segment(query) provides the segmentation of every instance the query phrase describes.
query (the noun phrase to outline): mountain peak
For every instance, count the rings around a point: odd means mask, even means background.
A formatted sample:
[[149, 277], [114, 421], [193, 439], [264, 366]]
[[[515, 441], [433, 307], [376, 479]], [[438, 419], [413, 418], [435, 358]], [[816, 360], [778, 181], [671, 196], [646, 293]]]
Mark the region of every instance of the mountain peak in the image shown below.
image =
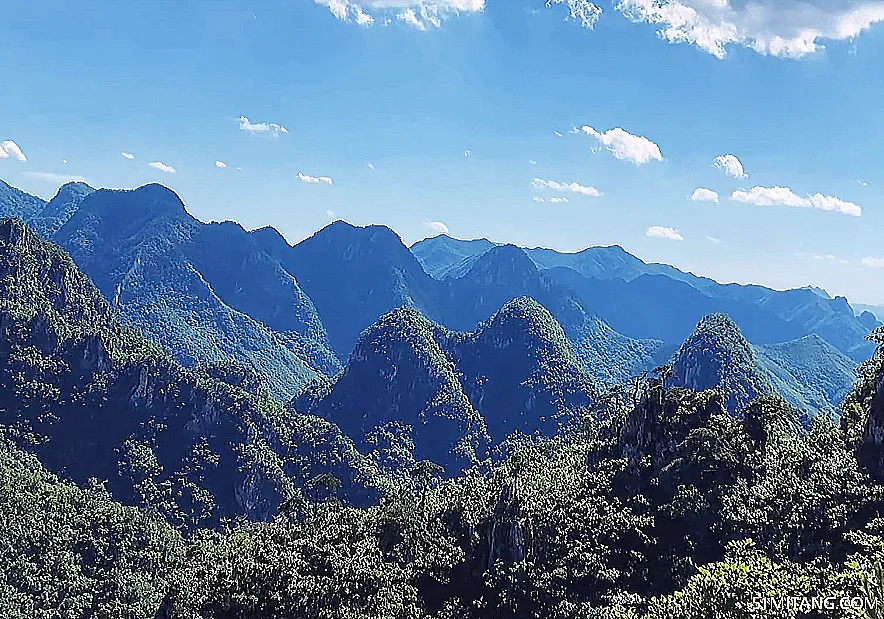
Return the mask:
[[754, 351], [734, 321], [727, 314], [715, 313], [702, 318], [694, 332], [682, 345], [675, 354], [672, 360], [674, 384], [699, 391], [718, 388], [723, 390], [727, 396], [727, 409], [734, 414], [760, 395], [774, 392], [770, 382], [760, 369]]
[[96, 190], [86, 183], [81, 181], [69, 181], [62, 185], [57, 192], [53, 200], [63, 197], [71, 197], [87, 195]]
[[476, 279], [489, 284], [499, 285], [506, 282], [521, 281], [538, 270], [536, 265], [524, 250], [512, 244], [494, 246], [479, 257], [464, 277]]

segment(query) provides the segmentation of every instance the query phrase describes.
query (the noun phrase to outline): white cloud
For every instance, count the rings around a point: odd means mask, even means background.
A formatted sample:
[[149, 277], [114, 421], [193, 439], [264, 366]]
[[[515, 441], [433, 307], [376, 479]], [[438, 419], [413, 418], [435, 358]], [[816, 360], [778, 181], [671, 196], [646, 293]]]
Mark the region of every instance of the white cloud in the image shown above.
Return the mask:
[[399, 19], [408, 25], [422, 31], [426, 31], [427, 27], [417, 16], [416, 12], [412, 8], [408, 8], [396, 14], [398, 19]]
[[367, 165], [369, 169], [374, 170], [375, 170], [375, 166], [370, 162], [368, 162]]
[[866, 181], [860, 179], [860, 180], [856, 181], [862, 186], [867, 188], [868, 184]]
[[567, 191], [593, 197], [598, 197], [602, 194], [594, 187], [588, 186], [584, 186], [576, 182], [566, 183], [535, 178], [530, 185], [539, 189], [548, 189], [558, 191]]
[[851, 40], [878, 22], [884, 21], [884, 0], [632, 0], [619, 0], [615, 7], [633, 21], [659, 25], [658, 36], [671, 43], [688, 43], [720, 59], [726, 57], [728, 45], [744, 46], [764, 55], [801, 58], [822, 48], [821, 39]]
[[7, 158], [11, 157], [22, 162], [26, 162], [27, 158], [17, 143], [11, 140], [7, 140], [0, 143], [0, 158]]
[[430, 230], [439, 234], [448, 234], [449, 230], [447, 226], [442, 222], [436, 221], [428, 222], [425, 226]]
[[467, 157], [469, 157], [471, 153], [471, 151], [469, 150], [465, 150], [464, 152], [464, 156]]
[[791, 189], [783, 187], [754, 187], [748, 191], [742, 190], [734, 191], [731, 196], [732, 201], [761, 206], [785, 206], [801, 208], [811, 208], [829, 211], [833, 211], [852, 216], [861, 216], [863, 210], [858, 205], [833, 197], [824, 195], [819, 193], [805, 197], [798, 196]]
[[715, 244], [720, 244], [721, 242], [721, 240], [717, 238], [711, 236], [707, 236], [706, 239]]
[[69, 162], [65, 159], [63, 159], [62, 162], [63, 164], [67, 164]]
[[252, 123], [246, 116], [241, 116], [239, 119], [239, 126], [240, 130], [246, 131], [254, 135], [259, 135], [266, 134], [277, 138], [279, 135], [288, 133], [288, 130], [284, 126], [274, 123]]
[[563, 134], [560, 132], [556, 130], [554, 130], [554, 134], [555, 134], [557, 138], [558, 136], [559, 138], [563, 137]]
[[646, 232], [646, 236], [656, 238], [667, 239], [677, 241], [683, 241], [683, 238], [677, 231], [670, 227], [656, 226], [650, 226]]
[[149, 162], [149, 167], [156, 169], [165, 173], [174, 174], [176, 173], [176, 169], [173, 167], [167, 165], [159, 161], [154, 162]]
[[566, 17], [566, 21], [569, 19], [579, 21], [582, 26], [588, 29], [593, 29], [596, 23], [602, 14], [602, 9], [594, 3], [588, 0], [547, 0], [546, 6], [550, 7], [554, 4], [566, 4], [570, 15]]
[[529, 164], [531, 165], [535, 165], [537, 164], [536, 160], [529, 160]]
[[220, 160], [215, 162], [215, 166], [218, 168], [224, 169], [228, 167], [226, 163]]
[[568, 203], [569, 201], [567, 197], [561, 196], [555, 196], [546, 198], [539, 196], [534, 196], [533, 199], [536, 202], [556, 204], [561, 203]]
[[743, 179], [748, 178], [748, 174], [746, 174], [741, 161], [735, 156], [731, 154], [725, 154], [715, 158], [714, 165], [728, 176], [739, 179]]
[[664, 161], [659, 147], [655, 143], [642, 136], [633, 135], [620, 128], [616, 128], [603, 132], [599, 132], [589, 126], [584, 126], [580, 128], [584, 133], [593, 137], [617, 159], [629, 161], [637, 165], [647, 164], [652, 160]]
[[388, 25], [392, 22], [387, 15], [392, 11], [395, 18], [407, 25], [424, 32], [431, 28], [440, 28], [444, 19], [456, 15], [483, 12], [487, 0], [313, 0], [316, 4], [328, 7], [333, 16], [343, 21], [353, 21], [362, 26], [370, 26], [376, 23]]
[[328, 218], [332, 219], [335, 218], [336, 215], [334, 211], [332, 210], [327, 210], [326, 213]]
[[121, 152], [122, 157], [127, 158], [125, 159], [131, 160], [135, 158], [136, 157], [132, 154], [127, 152]]
[[712, 202], [719, 203], [719, 195], [714, 191], [709, 189], [703, 188], [697, 188], [693, 193], [690, 200], [697, 201]]
[[862, 264], [868, 267], [875, 268], [884, 268], [884, 258], [880, 257], [875, 257], [869, 256], [861, 259]]
[[70, 182], [78, 182], [89, 183], [84, 177], [77, 175], [61, 174], [45, 172], [32, 172], [29, 171], [22, 173], [26, 176], [57, 186]]
[[298, 172], [298, 179], [306, 183], [315, 184], [324, 183], [329, 185], [333, 185], [333, 181], [330, 177], [324, 176], [317, 177]]
[[831, 254], [826, 254], [824, 255], [814, 255], [813, 259], [817, 261], [824, 261], [831, 262], [844, 265], [849, 264], [849, 260], [847, 260]]

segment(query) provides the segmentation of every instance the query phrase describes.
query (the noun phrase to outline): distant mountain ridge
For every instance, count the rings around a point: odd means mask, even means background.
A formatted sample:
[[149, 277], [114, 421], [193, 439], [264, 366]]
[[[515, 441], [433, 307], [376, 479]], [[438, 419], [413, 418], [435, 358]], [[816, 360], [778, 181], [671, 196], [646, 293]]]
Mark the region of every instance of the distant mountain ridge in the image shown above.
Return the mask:
[[[563, 328], [581, 362], [596, 380], [609, 385], [623, 382], [666, 361], [706, 315], [724, 313], [735, 321], [782, 392], [816, 410], [836, 405], [847, 379], [845, 354], [855, 363], [864, 359], [874, 346], [863, 338], [878, 323], [869, 312], [857, 317], [844, 298], [832, 298], [813, 288], [777, 292], [758, 286], [724, 285], [665, 265], [647, 264], [617, 246], [591, 248], [575, 254], [497, 244], [485, 239], [465, 242], [442, 235], [406, 247], [397, 233], [384, 226], [357, 227], [338, 220], [293, 247], [270, 226], [249, 232], [234, 222], [203, 224], [189, 215], [176, 194], [156, 184], [129, 191], [95, 190], [81, 183], [69, 183], [48, 203], [7, 186], [0, 193], [0, 208], [28, 212], [33, 226], [65, 247], [119, 309], [124, 319], [170, 349], [184, 364], [213, 363], [229, 359], [249, 365], [265, 376], [277, 397], [287, 400], [320, 375], [335, 376], [356, 345], [363, 331], [397, 307], [414, 307], [432, 322], [456, 331], [471, 332], [512, 299], [530, 296], [546, 308]], [[834, 376], [803, 392], [797, 376]], [[811, 339], [797, 344], [810, 335], [820, 336], [826, 345]]]
[[29, 218], [33, 227], [64, 247], [118, 309], [123, 319], [165, 346], [184, 364], [211, 363], [230, 359], [252, 366], [266, 378], [275, 394], [285, 399], [293, 395], [319, 372], [334, 374], [341, 365], [329, 348], [325, 330], [311, 300], [301, 290], [293, 276], [284, 269], [236, 223], [204, 224], [190, 216], [176, 193], [160, 185], [146, 185], [133, 191], [95, 190], [81, 183], [69, 183], [41, 210]]
[[[725, 313], [733, 317], [753, 344], [766, 345], [786, 342], [815, 333], [857, 362], [863, 361], [873, 354], [874, 346], [864, 338], [877, 325], [867, 317], [860, 320], [843, 297], [830, 298], [826, 292], [810, 287], [778, 292], [758, 285], [721, 284], [711, 279], [686, 273], [668, 265], [645, 263], [618, 246], [590, 248], [570, 255], [543, 248], [525, 249], [526, 254], [545, 272], [575, 293], [587, 308], [625, 336], [639, 339], [648, 338], [673, 343], [688, 337], [696, 323], [709, 313]], [[447, 236], [438, 236], [415, 243], [410, 249], [420, 261], [426, 261], [432, 271], [443, 277], [466, 256], [473, 261], [489, 249], [481, 242], [457, 240]], [[647, 303], [648, 296], [653, 296], [657, 303]]]

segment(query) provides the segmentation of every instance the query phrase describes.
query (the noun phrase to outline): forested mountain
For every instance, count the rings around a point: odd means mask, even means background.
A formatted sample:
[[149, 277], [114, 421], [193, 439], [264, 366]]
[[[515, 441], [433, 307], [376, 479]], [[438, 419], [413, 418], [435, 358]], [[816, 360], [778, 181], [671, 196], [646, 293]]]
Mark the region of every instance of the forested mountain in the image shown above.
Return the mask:
[[171, 351], [177, 360], [187, 365], [231, 360], [252, 366], [265, 377], [274, 394], [287, 399], [319, 372], [333, 374], [341, 368], [338, 360], [330, 350], [323, 325], [311, 300], [303, 293], [294, 277], [261, 248], [252, 236], [235, 223], [203, 224], [188, 214], [177, 195], [160, 185], [148, 185], [133, 191], [94, 190], [81, 183], [66, 184], [44, 208], [24, 219], [66, 249], [117, 309], [125, 322], [138, 328]]
[[0, 218], [11, 217], [19, 217], [26, 220], [30, 220], [42, 210], [46, 205], [44, 200], [11, 186], [4, 181], [0, 180]]
[[512, 433], [552, 435], [585, 416], [598, 393], [598, 387], [575, 354], [562, 329], [546, 309], [532, 299], [522, 298], [509, 302], [472, 333], [456, 333], [431, 322], [413, 308], [402, 308], [389, 314], [364, 332], [344, 372], [332, 385], [322, 380], [293, 402], [294, 409], [333, 420], [366, 451], [380, 439], [398, 443], [387, 448], [410, 453], [407, 462], [427, 459], [443, 465], [451, 475], [489, 456], [489, 447], [499, 444]]
[[[844, 377], [828, 372], [834, 358], [843, 372], [849, 362], [818, 335], [769, 346], [751, 346], [731, 319], [717, 313], [704, 318], [660, 373], [608, 390], [601, 387], [557, 317], [591, 319], [561, 285], [525, 261], [522, 249], [503, 246], [477, 260], [463, 277], [442, 283], [436, 309], [449, 311], [458, 290], [471, 291], [472, 301], [454, 321], [491, 311], [472, 331], [453, 331], [427, 318], [413, 305], [388, 312], [361, 335], [342, 374], [331, 378], [318, 374], [288, 410], [275, 402], [255, 368], [227, 362], [184, 369], [160, 347], [118, 320], [117, 311], [61, 248], [40, 238], [18, 219], [4, 219], [0, 228], [0, 488], [0, 610], [13, 619], [39, 616], [210, 619], [285, 617], [377, 619], [692, 618], [754, 616], [746, 604], [761, 591], [772, 600], [834, 596], [884, 598], [884, 487], [884, 353], [861, 366], [858, 384], [847, 396], [840, 427], [826, 416], [809, 419], [770, 392], [779, 385], [806, 380], [830, 403]], [[249, 233], [225, 223], [207, 228], [216, 239], [247, 237], [284, 253], [287, 243], [269, 228]], [[103, 227], [89, 216], [69, 238], [86, 263]], [[146, 216], [164, 234], [191, 230], [176, 218]], [[534, 297], [511, 299], [494, 283], [518, 280]], [[87, 194], [61, 231], [90, 212]], [[836, 617], [795, 611], [782, 617]], [[793, 355], [811, 360], [795, 366]], [[670, 357], [663, 344], [654, 353]]]
[[384, 226], [357, 227], [342, 221], [336, 221], [291, 248], [276, 244], [264, 246], [297, 278], [320, 312], [334, 350], [345, 360], [352, 350], [361, 332], [384, 314], [404, 305], [415, 307], [430, 319], [438, 319], [437, 309], [440, 290], [435, 281], [426, 274], [395, 232]]
[[310, 478], [329, 471], [348, 483], [345, 496], [358, 503], [375, 496], [372, 465], [333, 424], [318, 418], [292, 414], [275, 402], [251, 370], [223, 364], [188, 371], [139, 333], [119, 323], [114, 309], [60, 248], [40, 238], [18, 219], [0, 220], [0, 427], [20, 446], [34, 452], [48, 469], [82, 485], [93, 478], [102, 479], [113, 497], [128, 504], [150, 506], [184, 528], [235, 517], [268, 518]]
[[[675, 344], [686, 338], [703, 316], [713, 313], [725, 313], [735, 320], [751, 343], [761, 345], [781, 343], [815, 333], [858, 363], [868, 358], [874, 349], [864, 338], [876, 325], [856, 316], [844, 297], [829, 298], [809, 288], [776, 291], [755, 285], [721, 284], [710, 279], [683, 272], [669, 265], [647, 264], [617, 246], [589, 248], [573, 255], [540, 248], [524, 250], [535, 263], [559, 283], [571, 289], [587, 310], [594, 313], [623, 335], [640, 339], [655, 339]], [[418, 259], [427, 260], [434, 273], [447, 273], [467, 256], [473, 261], [489, 249], [482, 243], [440, 236], [417, 242], [411, 249]], [[655, 304], [646, 303], [653, 296]]]
[[737, 326], [726, 314], [712, 314], [701, 321], [694, 332], [676, 352], [671, 362], [672, 385], [698, 391], [719, 389], [726, 395], [725, 406], [729, 412], [742, 414], [743, 409], [751, 402], [763, 395], [771, 395], [775, 392], [769, 379], [760, 368], [754, 351]]
[[843, 402], [852, 389], [856, 376], [856, 363], [815, 333], [796, 340], [774, 345], [753, 347], [759, 366], [767, 375], [775, 390], [796, 408], [809, 411], [826, 411], [837, 415]]

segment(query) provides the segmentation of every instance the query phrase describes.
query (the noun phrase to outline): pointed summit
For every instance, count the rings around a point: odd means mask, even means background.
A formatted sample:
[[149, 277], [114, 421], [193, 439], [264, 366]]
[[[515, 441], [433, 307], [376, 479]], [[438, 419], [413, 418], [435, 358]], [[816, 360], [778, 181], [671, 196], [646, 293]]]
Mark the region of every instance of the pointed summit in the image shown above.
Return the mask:
[[319, 415], [336, 423], [363, 448], [371, 449], [371, 435], [376, 429], [399, 423], [409, 428], [417, 459], [429, 459], [445, 466], [452, 475], [478, 457], [483, 457], [489, 440], [484, 421], [463, 391], [456, 368], [436, 339], [442, 329], [424, 317], [415, 308], [403, 307], [385, 315], [362, 334], [350, 358], [347, 369], [331, 387], [320, 384], [294, 400], [294, 406], [299, 412]]
[[75, 213], [84, 199], [96, 190], [84, 182], [71, 181], [61, 186], [56, 194], [41, 212], [34, 222], [34, 229], [43, 236], [49, 238], [55, 234]]
[[732, 319], [725, 314], [716, 313], [707, 316], [701, 320], [693, 334], [683, 343], [672, 359], [673, 384], [699, 391], [718, 388], [724, 391], [727, 409], [732, 413], [736, 413], [760, 395], [774, 393], [773, 388], [769, 380], [759, 367], [755, 353]]
[[439, 319], [438, 283], [424, 272], [420, 264], [395, 232], [385, 226], [357, 227], [342, 221], [336, 221], [277, 256], [288, 271], [295, 276], [322, 316], [333, 348], [340, 358], [347, 358], [362, 332], [384, 314], [404, 305], [416, 307], [431, 319]]

